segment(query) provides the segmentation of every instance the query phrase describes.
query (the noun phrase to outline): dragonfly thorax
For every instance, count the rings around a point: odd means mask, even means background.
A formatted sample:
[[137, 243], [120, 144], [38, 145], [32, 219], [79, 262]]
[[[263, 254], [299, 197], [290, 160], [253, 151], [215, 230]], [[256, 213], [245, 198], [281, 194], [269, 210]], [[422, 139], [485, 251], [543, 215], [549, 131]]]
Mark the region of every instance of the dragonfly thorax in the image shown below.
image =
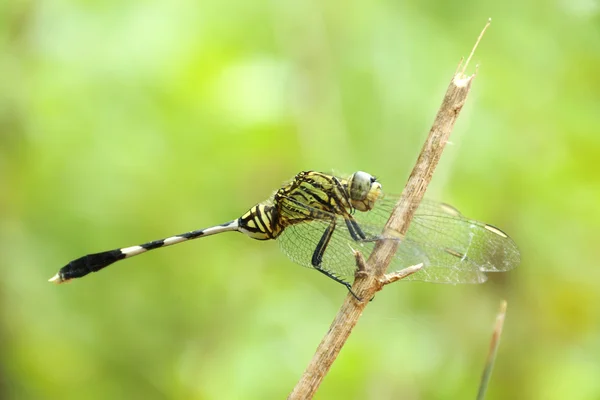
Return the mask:
[[357, 171], [348, 179], [348, 187], [351, 205], [356, 209], [360, 211], [368, 211], [372, 209], [382, 193], [382, 187], [375, 177], [363, 171]]

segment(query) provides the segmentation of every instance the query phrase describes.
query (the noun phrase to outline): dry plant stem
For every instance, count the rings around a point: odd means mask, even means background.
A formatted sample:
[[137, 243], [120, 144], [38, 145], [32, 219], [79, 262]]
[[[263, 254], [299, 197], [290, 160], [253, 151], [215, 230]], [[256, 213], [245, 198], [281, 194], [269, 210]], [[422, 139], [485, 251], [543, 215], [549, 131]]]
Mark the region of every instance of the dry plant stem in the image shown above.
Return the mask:
[[[356, 278], [352, 290], [365, 300], [361, 302], [355, 300], [350, 293], [346, 298], [327, 333], [318, 346], [316, 352], [296, 386], [287, 399], [311, 399], [352, 331], [368, 302], [387, 282], [384, 274], [398, 247], [400, 241], [392, 240], [379, 240], [365, 265], [362, 256], [355, 256], [361, 272]], [[428, 136], [402, 194], [383, 231], [392, 230], [405, 236], [417, 207], [422, 199], [458, 116], [463, 106], [475, 75], [464, 76], [465, 67], [461, 62], [451, 81]]]
[[485, 367], [483, 372], [477, 397], [477, 400], [483, 400], [485, 396], [493, 367], [495, 361], [501, 335], [506, 314], [507, 304], [506, 300], [502, 300], [499, 311], [496, 318], [495, 326], [490, 345]]
[[[424, 146], [400, 198], [385, 228], [406, 234], [411, 220], [425, 192], [452, 129], [469, 91], [474, 75], [466, 77], [460, 71], [453, 78], [447, 91]], [[348, 295], [325, 336], [320, 343], [314, 356], [288, 399], [311, 399], [357, 322], [369, 301], [358, 302], [352, 296]], [[366, 270], [372, 273], [357, 277], [352, 289], [363, 299], [371, 299], [383, 286], [383, 275], [394, 255], [399, 243], [394, 240], [383, 240], [378, 242], [368, 261]]]
[[419, 263], [421, 264], [414, 265], [403, 269], [399, 271], [394, 272], [384, 275], [380, 281], [383, 285], [387, 285], [393, 283], [417, 272], [423, 267], [423, 263]]
[[[453, 78], [444, 98], [428, 137], [423, 147], [411, 174], [399, 200], [394, 209], [384, 229], [384, 233], [389, 230], [405, 235], [416, 210], [421, 201], [432, 178], [434, 170], [437, 165], [455, 122], [463, 106], [474, 76], [465, 77], [460, 71]], [[400, 241], [390, 240], [378, 241], [368, 261], [368, 265], [374, 265], [375, 275], [383, 275], [395, 253]]]

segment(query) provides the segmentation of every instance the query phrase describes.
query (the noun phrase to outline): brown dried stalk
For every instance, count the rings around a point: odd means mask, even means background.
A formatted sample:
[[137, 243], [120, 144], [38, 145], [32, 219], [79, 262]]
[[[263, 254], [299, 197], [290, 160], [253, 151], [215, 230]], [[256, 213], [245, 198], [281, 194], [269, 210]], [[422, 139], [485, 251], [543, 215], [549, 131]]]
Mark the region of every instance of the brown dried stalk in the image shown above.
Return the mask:
[[[366, 264], [361, 254], [357, 252], [356, 256], [359, 273], [354, 282], [353, 291], [364, 300], [359, 302], [351, 295], [346, 296], [344, 302], [325, 336], [319, 345], [314, 356], [288, 399], [308, 399], [312, 398], [340, 351], [369, 301], [384, 286], [419, 270], [422, 265], [413, 266], [397, 273], [385, 275], [386, 270], [396, 252], [399, 242], [394, 240], [378, 241]], [[483, 34], [489, 25], [489, 20], [480, 35], [466, 63], [460, 63], [451, 81], [428, 136], [406, 185], [384, 229], [384, 233], [389, 230], [405, 235], [415, 212], [424, 195], [457, 118], [465, 102], [475, 75], [466, 76], [465, 72], [469, 62]]]

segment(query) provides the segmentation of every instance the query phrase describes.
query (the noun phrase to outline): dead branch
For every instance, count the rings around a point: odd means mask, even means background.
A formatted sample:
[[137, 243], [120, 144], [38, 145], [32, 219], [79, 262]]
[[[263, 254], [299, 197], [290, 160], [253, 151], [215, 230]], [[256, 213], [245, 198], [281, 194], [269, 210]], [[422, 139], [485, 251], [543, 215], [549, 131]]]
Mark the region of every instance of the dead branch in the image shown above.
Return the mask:
[[[394, 240], [379, 240], [365, 265], [362, 255], [357, 255], [356, 258], [360, 273], [355, 280], [352, 290], [364, 300], [359, 302], [349, 293], [329, 329], [317, 348], [316, 352], [296, 386], [287, 399], [311, 399], [339, 353], [369, 301], [384, 285], [400, 279], [401, 272], [384, 276], [386, 270], [395, 254], [400, 241]], [[480, 35], [466, 63], [460, 63], [457, 70], [452, 78], [424, 145], [400, 198], [384, 228], [383, 236], [388, 231], [394, 231], [394, 235], [405, 235], [415, 212], [424, 195], [458, 116], [465, 102], [475, 75], [465, 76], [465, 70], [490, 20]], [[408, 267], [404, 276], [417, 271], [421, 266]]]

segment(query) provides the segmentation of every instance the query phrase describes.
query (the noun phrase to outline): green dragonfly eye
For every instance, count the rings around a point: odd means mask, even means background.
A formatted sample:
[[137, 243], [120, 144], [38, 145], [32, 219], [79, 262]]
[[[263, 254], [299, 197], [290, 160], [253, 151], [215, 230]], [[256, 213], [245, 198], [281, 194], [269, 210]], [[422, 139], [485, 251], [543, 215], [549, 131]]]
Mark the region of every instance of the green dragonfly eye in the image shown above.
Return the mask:
[[366, 211], [370, 210], [374, 207], [375, 203], [381, 195], [381, 184], [377, 182], [375, 177], [363, 171], [358, 171], [351, 176], [348, 182], [351, 203], [353, 207], [360, 211]]

